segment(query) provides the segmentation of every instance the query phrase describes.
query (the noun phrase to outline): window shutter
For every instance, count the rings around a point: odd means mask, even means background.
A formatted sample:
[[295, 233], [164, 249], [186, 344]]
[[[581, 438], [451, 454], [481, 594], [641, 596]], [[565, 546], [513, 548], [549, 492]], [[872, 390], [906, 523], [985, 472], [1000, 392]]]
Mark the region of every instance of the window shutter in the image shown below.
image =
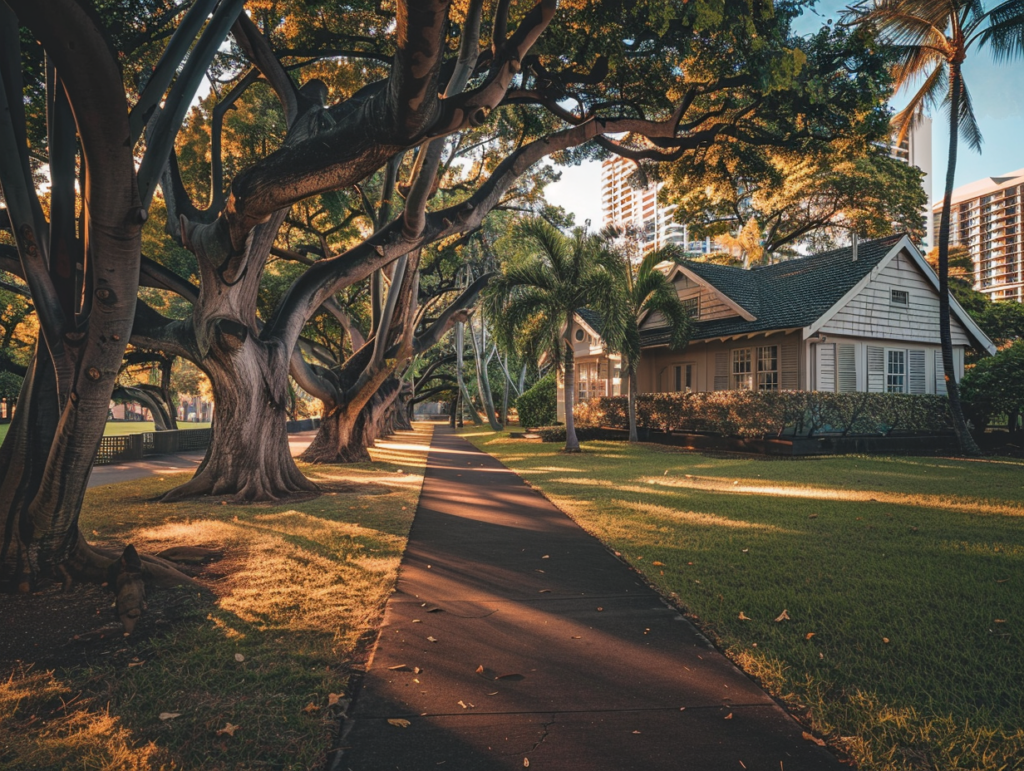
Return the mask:
[[794, 342], [790, 343], [786, 343], [781, 346], [781, 360], [780, 364], [781, 376], [780, 390], [799, 390], [799, 345]]
[[908, 351], [908, 392], [911, 394], [924, 394], [927, 392], [926, 383], [926, 359], [924, 350], [916, 350], [912, 349]]
[[871, 346], [867, 346], [867, 374], [868, 392], [881, 393], [885, 391], [885, 349], [881, 347]]
[[816, 390], [821, 391], [834, 392], [836, 389], [836, 361], [835, 344], [831, 343], [817, 344], [818, 358], [818, 373], [817, 377]]
[[837, 347], [837, 367], [838, 391], [845, 393], [857, 392], [856, 345], [847, 343], [840, 343]]
[[715, 353], [715, 364], [714, 387], [714, 391], [724, 390], [728, 390], [729, 384], [729, 351], [721, 351]]

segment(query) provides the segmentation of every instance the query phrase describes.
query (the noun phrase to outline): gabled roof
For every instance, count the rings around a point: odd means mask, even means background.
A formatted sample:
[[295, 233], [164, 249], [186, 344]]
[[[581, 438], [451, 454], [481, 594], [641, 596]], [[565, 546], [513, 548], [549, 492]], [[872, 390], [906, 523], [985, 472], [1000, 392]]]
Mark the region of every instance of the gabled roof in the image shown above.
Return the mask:
[[[681, 264], [687, 269], [701, 276], [718, 291], [731, 297], [756, 317], [752, 320], [735, 317], [697, 322], [694, 326], [693, 340], [772, 330], [808, 327], [835, 305], [846, 293], [877, 266], [900, 240], [900, 235], [859, 243], [857, 261], [853, 260], [851, 246], [814, 255], [750, 269], [689, 261]], [[641, 337], [644, 346], [666, 344], [669, 338], [667, 330], [642, 330]]]
[[[937, 289], [937, 278], [906, 236], [894, 235], [860, 243], [854, 260], [851, 246], [748, 270], [741, 268], [689, 261], [680, 263], [680, 268], [697, 275], [721, 294], [727, 295], [755, 318], [734, 317], [695, 322], [693, 340], [710, 339], [751, 333], [804, 328], [812, 331], [870, 281], [873, 271], [901, 250], [907, 251]], [[984, 349], [991, 350], [995, 348], [969, 316], [954, 300], [950, 310]], [[667, 329], [641, 330], [641, 340], [644, 347], [664, 345], [669, 342], [670, 335]]]
[[575, 310], [576, 315], [600, 338], [603, 334], [603, 321], [600, 314], [589, 309], [583, 308]]

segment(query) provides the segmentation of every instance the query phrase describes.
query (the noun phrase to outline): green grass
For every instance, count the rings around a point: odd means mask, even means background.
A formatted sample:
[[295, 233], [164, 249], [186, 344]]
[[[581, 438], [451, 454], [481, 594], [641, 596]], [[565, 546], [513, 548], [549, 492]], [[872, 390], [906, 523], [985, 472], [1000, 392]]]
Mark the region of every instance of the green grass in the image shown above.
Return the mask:
[[[109, 436], [117, 436], [151, 432], [155, 431], [154, 422], [117, 421], [107, 423], [105, 428], [104, 435]], [[212, 423], [197, 423], [181, 422], [178, 427], [183, 430], [209, 428]], [[0, 444], [4, 440], [9, 429], [9, 423], [1, 423], [0, 428]]]
[[[936, 458], [864, 456], [794, 461], [709, 457], [652, 445], [589, 441], [581, 455], [563, 455], [559, 445], [532, 443], [473, 428], [465, 432], [476, 445], [498, 457], [641, 572], [664, 594], [672, 597], [729, 656], [832, 744], [852, 756], [863, 770], [1024, 769], [1024, 652], [1021, 645], [1024, 613], [1024, 462], [1013, 460], [962, 461]], [[786, 609], [791, 621], [774, 621]]]
[[[204, 580], [216, 596], [212, 601], [185, 590], [157, 589], [149, 594], [150, 613], [184, 602], [185, 616], [147, 640], [126, 639], [123, 651], [91, 656], [91, 664], [49, 671], [25, 668], [0, 685], [0, 768], [52, 771], [67, 769], [321, 769], [330, 744], [330, 731], [342, 709], [352, 666], [379, 625], [383, 607], [392, 590], [419, 494], [431, 428], [421, 424], [414, 435], [405, 434], [370, 451], [376, 462], [343, 466], [301, 466], [326, 492], [315, 499], [281, 505], [221, 506], [214, 501], [161, 504], [155, 498], [182, 479], [182, 474], [101, 487], [88, 491], [80, 523], [90, 540], [107, 545], [133, 544], [151, 554], [173, 545], [215, 545], [224, 549], [227, 557], [209, 567], [221, 580]], [[233, 736], [220, 732], [228, 724], [239, 726]], [[179, 713], [178, 717], [161, 720], [160, 713]]]

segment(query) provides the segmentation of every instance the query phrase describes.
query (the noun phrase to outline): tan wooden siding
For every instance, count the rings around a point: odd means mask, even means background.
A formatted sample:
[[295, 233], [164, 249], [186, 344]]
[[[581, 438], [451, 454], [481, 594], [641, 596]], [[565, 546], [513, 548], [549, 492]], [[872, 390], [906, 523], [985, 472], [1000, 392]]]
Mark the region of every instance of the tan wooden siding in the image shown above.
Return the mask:
[[[696, 296], [700, 297], [700, 309], [699, 320], [703, 321], [716, 319], [736, 317], [740, 315], [723, 300], [719, 293], [692, 281], [683, 275], [679, 275], [674, 281], [677, 293], [681, 300], [691, 299]], [[655, 312], [649, 315], [641, 324], [641, 329], [653, 329], [663, 327], [667, 324], [663, 314]]]
[[[822, 333], [869, 338], [939, 343], [938, 307], [940, 298], [932, 285], [908, 256], [901, 252], [859, 293], [853, 298], [820, 329]], [[952, 322], [953, 345], [968, 345], [969, 341], [963, 326], [954, 318]], [[910, 300], [905, 308], [891, 302], [891, 290], [907, 292]]]

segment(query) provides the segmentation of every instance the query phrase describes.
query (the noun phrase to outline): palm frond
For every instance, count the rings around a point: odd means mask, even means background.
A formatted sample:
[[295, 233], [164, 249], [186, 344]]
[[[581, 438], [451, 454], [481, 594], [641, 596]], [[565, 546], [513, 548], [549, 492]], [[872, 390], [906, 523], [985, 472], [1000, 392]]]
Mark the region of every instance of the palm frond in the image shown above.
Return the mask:
[[910, 100], [905, 108], [893, 117], [891, 124], [896, 134], [896, 141], [901, 143], [910, 130], [915, 127], [923, 115], [925, 106], [933, 107], [941, 103], [948, 90], [945, 63], [939, 63], [929, 74], [925, 81]]
[[989, 11], [989, 25], [976, 36], [980, 46], [988, 46], [995, 62], [1008, 62], [1024, 57], [1024, 0], [1007, 0]]
[[971, 97], [965, 81], [961, 76], [959, 80], [960, 92], [960, 106], [958, 118], [958, 127], [959, 135], [970, 148], [980, 153], [983, 139], [974, 111]]

